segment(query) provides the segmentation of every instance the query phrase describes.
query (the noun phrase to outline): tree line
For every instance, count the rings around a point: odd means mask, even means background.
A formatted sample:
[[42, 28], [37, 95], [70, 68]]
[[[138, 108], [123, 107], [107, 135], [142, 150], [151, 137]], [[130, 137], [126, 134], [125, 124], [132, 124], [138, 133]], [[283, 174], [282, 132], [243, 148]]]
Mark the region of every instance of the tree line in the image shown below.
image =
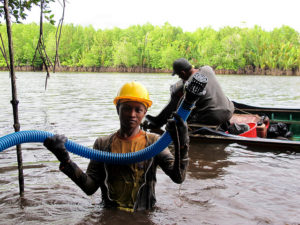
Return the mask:
[[[96, 30], [91, 26], [86, 27], [70, 24], [63, 25], [59, 50], [59, 64], [63, 66], [76, 67], [123, 67], [127, 68], [136, 67], [156, 69], [171, 69], [173, 60], [182, 57], [187, 58], [195, 67], [209, 65], [216, 69], [235, 70], [248, 68], [261, 69], [300, 70], [300, 33], [288, 26], [283, 26], [267, 32], [258, 25], [252, 28], [226, 27], [216, 30], [210, 27], [200, 28], [192, 32], [185, 32], [179, 27], [175, 27], [167, 23], [161, 26], [154, 26], [148, 23], [143, 25], [136, 25], [123, 29], [117, 28]], [[39, 37], [39, 25], [34, 23], [28, 24], [16, 24], [12, 25], [15, 56], [15, 66], [22, 66], [42, 66], [42, 58], [33, 59]], [[55, 35], [57, 28], [49, 23], [43, 23], [44, 41], [48, 57], [54, 61], [56, 48]], [[7, 47], [6, 27], [1, 24], [0, 29], [5, 46]], [[0, 66], [5, 68], [6, 64], [4, 57], [0, 55]]]

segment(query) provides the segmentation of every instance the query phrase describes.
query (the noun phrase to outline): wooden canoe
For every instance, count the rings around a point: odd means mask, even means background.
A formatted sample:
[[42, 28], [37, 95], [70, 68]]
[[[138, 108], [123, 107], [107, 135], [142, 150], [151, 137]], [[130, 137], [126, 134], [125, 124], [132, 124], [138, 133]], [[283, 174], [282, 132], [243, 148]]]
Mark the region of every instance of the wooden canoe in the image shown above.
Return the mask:
[[213, 127], [209, 127], [195, 124], [189, 124], [189, 126], [193, 131], [190, 135], [191, 140], [191, 144], [195, 145], [206, 142], [209, 143], [235, 143], [247, 146], [253, 147], [252, 150], [265, 151], [293, 152], [300, 153], [300, 109], [290, 108], [283, 108], [261, 107], [252, 106], [235, 102], [234, 101], [235, 110], [235, 114], [244, 115], [255, 115], [257, 116], [266, 115], [269, 119], [270, 124], [278, 123], [282, 123], [286, 124], [288, 128], [292, 133], [292, 137], [288, 139], [280, 137], [274, 138], [248, 137], [241, 136], [237, 135], [233, 135], [223, 132], [217, 130]]

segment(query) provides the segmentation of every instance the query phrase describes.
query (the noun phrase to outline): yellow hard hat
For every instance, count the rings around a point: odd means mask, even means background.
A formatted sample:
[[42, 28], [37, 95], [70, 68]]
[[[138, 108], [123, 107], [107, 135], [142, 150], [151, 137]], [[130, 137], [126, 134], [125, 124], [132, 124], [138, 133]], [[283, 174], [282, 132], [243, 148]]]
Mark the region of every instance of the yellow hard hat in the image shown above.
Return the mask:
[[141, 83], [137, 82], [129, 82], [127, 83], [126, 83], [120, 88], [118, 92], [117, 97], [115, 97], [114, 101], [113, 101], [116, 106], [119, 100], [123, 101], [121, 102], [130, 101], [134, 101], [139, 102], [143, 104], [148, 108], [152, 105], [152, 101], [149, 98], [149, 94], [147, 90]]

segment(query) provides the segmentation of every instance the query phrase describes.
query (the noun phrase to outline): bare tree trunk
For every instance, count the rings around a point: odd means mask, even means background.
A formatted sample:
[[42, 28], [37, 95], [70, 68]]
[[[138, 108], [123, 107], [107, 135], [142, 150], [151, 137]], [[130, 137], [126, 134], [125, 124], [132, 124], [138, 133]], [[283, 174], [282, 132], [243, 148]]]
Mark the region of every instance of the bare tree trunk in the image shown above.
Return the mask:
[[143, 69], [145, 65], [144, 66], [145, 61], [144, 63], [146, 55], [146, 49], [147, 43], [148, 39], [147, 41], [148, 33], [146, 33], [144, 41], [144, 47], [142, 55], [142, 61], [141, 65]]
[[[15, 75], [14, 60], [13, 44], [11, 27], [11, 23], [8, 4], [8, 0], [4, 0], [4, 7], [6, 23], [7, 28], [8, 42], [9, 51], [10, 59], [10, 68], [11, 80], [12, 96], [11, 105], [12, 103], [14, 122], [14, 126], [13, 124], [15, 131], [16, 132], [20, 131], [20, 126], [18, 114], [18, 105], [19, 101], [17, 99], [17, 92]], [[18, 163], [19, 179], [19, 186], [20, 196], [23, 197], [24, 195], [24, 180], [23, 171], [22, 158], [22, 154], [21, 145], [17, 145], [17, 159]]]
[[47, 73], [45, 83], [45, 91], [47, 87], [47, 81], [50, 76], [49, 66], [53, 66], [52, 63], [47, 54], [46, 51], [44, 43], [43, 30], [43, 16], [44, 0], [41, 0], [41, 2], [40, 9], [41, 7], [40, 16], [40, 34], [37, 46], [35, 52], [34, 57], [32, 63], [34, 67], [34, 62], [36, 58], [37, 52], [38, 51], [40, 55], [44, 65]]
[[7, 65], [8, 71], [10, 71], [10, 68], [9, 63], [7, 57], [5, 48], [2, 36], [1, 32], [0, 34], [1, 44], [0, 48], [3, 56], [5, 60]]
[[53, 68], [53, 73], [55, 73], [56, 66], [57, 64], [59, 68], [60, 66], [59, 56], [58, 53], [59, 45], [61, 34], [62, 27], [64, 18], [65, 8], [65, 0], [63, 0], [63, 10], [62, 17], [59, 22], [57, 28], [55, 38], [56, 36], [56, 51], [55, 60]]

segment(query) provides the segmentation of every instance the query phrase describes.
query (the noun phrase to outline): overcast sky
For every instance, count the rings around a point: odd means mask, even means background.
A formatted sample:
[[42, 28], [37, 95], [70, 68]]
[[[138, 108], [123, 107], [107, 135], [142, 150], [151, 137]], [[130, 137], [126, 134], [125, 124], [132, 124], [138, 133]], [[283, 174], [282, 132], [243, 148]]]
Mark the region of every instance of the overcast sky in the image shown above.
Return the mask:
[[[162, 26], [165, 22], [169, 22], [173, 26], [179, 26], [185, 31], [195, 31], [196, 29], [210, 26], [216, 30], [225, 26], [252, 27], [257, 24], [266, 30], [270, 30], [281, 27], [283, 25], [287, 25], [295, 29], [300, 33], [300, 0], [202, 0], [106, 0], [68, 0], [66, 7], [65, 18], [64, 23], [71, 23], [86, 26], [91, 25], [96, 29], [103, 29], [117, 27], [122, 28], [126, 28], [131, 25], [144, 24], [148, 22], [152, 24]], [[61, 16], [61, 7], [57, 4], [52, 6], [54, 12], [57, 22]], [[29, 15], [28, 21], [39, 21], [38, 8]]]

